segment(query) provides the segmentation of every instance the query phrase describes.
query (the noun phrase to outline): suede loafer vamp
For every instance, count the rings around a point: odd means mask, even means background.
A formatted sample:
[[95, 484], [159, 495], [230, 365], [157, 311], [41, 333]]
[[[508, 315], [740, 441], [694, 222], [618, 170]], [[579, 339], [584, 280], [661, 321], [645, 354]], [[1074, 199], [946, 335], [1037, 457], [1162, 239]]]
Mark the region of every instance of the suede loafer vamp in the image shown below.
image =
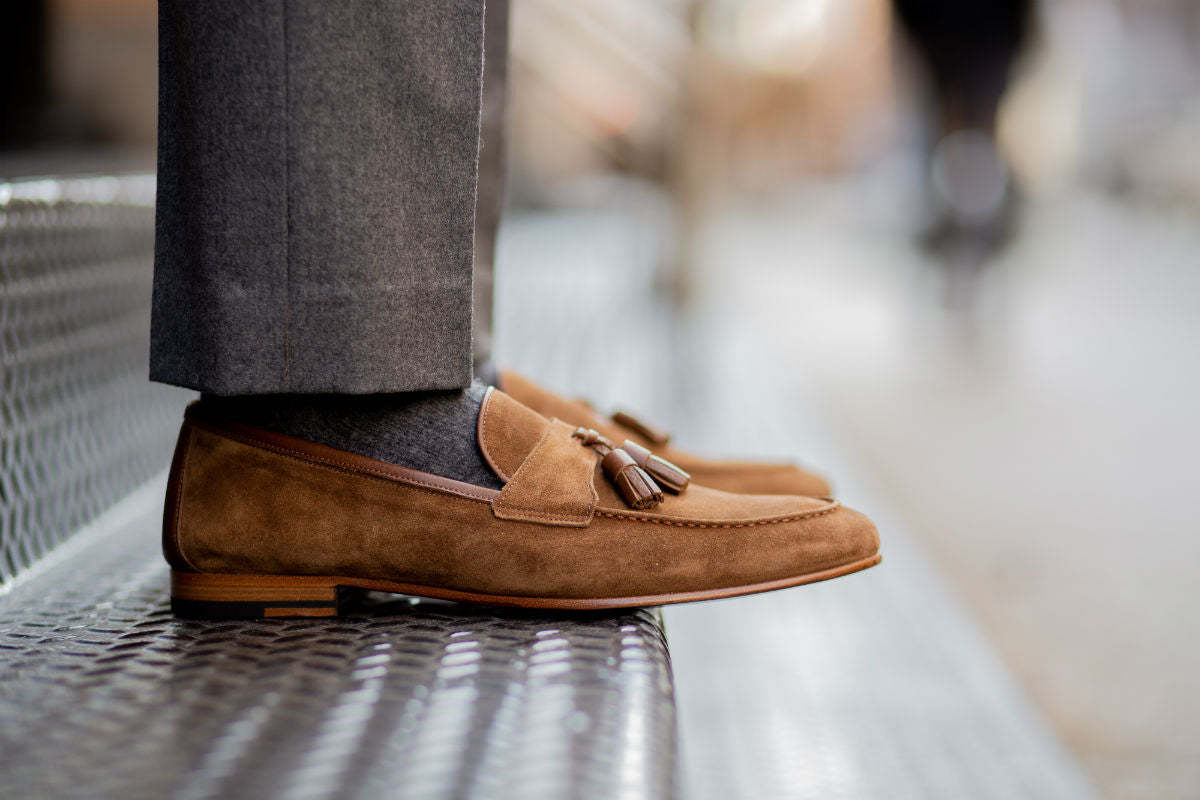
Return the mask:
[[479, 413], [477, 436], [484, 458], [505, 485], [498, 491], [423, 473], [291, 437], [206, 417], [202, 403], [188, 409], [172, 466], [164, 525], [164, 550], [172, 569], [172, 599], [177, 613], [190, 616], [327, 616], [337, 614], [343, 589], [358, 588], [488, 604], [557, 609], [605, 609], [693, 601], [778, 589], [844, 575], [879, 563], [879, 536], [868, 518], [831, 500], [800, 496], [734, 494], [675, 479], [667, 468], [646, 462], [643, 450], [630, 455], [596, 431], [539, 415], [499, 390], [490, 390]]
[[627, 413], [619, 413], [606, 417], [598, 413], [587, 402], [566, 399], [551, 392], [515, 372], [505, 370], [500, 373], [498, 386], [516, 400], [543, 415], [560, 419], [570, 424], [594, 429], [615, 442], [630, 440], [653, 451], [688, 472], [696, 483], [712, 488], [736, 493], [801, 495], [825, 498], [833, 493], [825, 477], [793, 464], [750, 461], [739, 461], [704, 458], [672, 446], [669, 435]]

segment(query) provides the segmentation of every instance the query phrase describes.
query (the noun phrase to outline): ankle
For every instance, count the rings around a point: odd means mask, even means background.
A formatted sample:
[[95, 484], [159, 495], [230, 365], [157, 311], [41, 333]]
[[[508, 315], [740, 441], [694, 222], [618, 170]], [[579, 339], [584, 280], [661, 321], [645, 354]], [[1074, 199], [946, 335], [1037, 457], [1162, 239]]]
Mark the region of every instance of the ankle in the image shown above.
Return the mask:
[[365, 395], [307, 394], [249, 395], [226, 397], [203, 395], [201, 402], [213, 414], [238, 423], [282, 433], [379, 460], [490, 488], [499, 488], [503, 485], [484, 461], [476, 440], [476, 423], [486, 386], [479, 381], [462, 390]]

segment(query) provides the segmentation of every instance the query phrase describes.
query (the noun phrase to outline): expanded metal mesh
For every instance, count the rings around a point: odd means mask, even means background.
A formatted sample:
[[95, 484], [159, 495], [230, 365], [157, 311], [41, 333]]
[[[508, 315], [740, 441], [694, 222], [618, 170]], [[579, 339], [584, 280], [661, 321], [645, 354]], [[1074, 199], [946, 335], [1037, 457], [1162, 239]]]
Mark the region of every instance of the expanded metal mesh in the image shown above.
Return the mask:
[[153, 175], [0, 182], [0, 586], [8, 582], [140, 483], [165, 468], [186, 393], [148, 383], [148, 333], [153, 250]]
[[27, 797], [215, 798], [290, 797], [670, 798], [675, 792], [674, 700], [669, 660], [658, 616], [644, 611], [560, 616], [368, 597], [344, 619], [211, 622], [176, 620], [169, 611], [166, 567], [157, 549], [158, 506], [52, 561], [27, 582], [11, 580], [90, 520], [165, 467], [187, 393], [150, 384], [146, 379], [153, 234], [153, 176], [0, 183], [0, 377], [3, 389], [0, 440], [0, 588], [0, 667], [0, 770], [7, 793]]
[[645, 611], [559, 615], [369, 597], [337, 620], [187, 621], [174, 619], [169, 609], [166, 571], [156, 543], [157, 507], [116, 535], [103, 537], [0, 598], [0, 772], [5, 796], [48, 798], [442, 798], [535, 800], [539, 798], [670, 798], [675, 795], [674, 704], [670, 666], [658, 615]]

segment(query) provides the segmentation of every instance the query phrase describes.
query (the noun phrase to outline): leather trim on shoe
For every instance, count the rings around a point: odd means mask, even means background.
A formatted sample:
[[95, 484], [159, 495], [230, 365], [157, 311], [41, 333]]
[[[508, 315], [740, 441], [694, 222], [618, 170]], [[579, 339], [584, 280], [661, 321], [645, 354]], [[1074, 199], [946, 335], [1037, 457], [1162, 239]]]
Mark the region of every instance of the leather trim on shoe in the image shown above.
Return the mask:
[[669, 434], [649, 424], [632, 414], [624, 411], [619, 410], [611, 415], [612, 421], [618, 425], [632, 431], [655, 447], [661, 448], [667, 445], [671, 438]]
[[476, 438], [485, 461], [494, 472], [506, 483], [510, 480], [510, 476], [505, 471], [495, 460], [489, 451], [487, 444], [486, 429], [491, 400], [496, 388], [489, 386], [486, 390], [481, 405], [477, 420], [476, 431]]
[[465, 602], [504, 607], [577, 611], [595, 611], [637, 607], [650, 607], [744, 596], [819, 582], [851, 574], [879, 564], [882, 556], [877, 553], [869, 557], [809, 573], [767, 581], [713, 589], [618, 597], [568, 598], [487, 594], [380, 579], [339, 576], [248, 576], [232, 574], [207, 574], [199, 577], [172, 575], [172, 593], [174, 598], [200, 598], [219, 597], [224, 586], [233, 586], [235, 591], [249, 581], [272, 588], [345, 587], [387, 592], [459, 602]]
[[269, 450], [278, 454], [320, 464], [351, 473], [364, 473], [396, 482], [437, 490], [489, 504], [499, 496], [499, 491], [415, 470], [337, 449], [284, 434], [226, 421], [200, 420], [189, 407], [185, 424], [249, 445]]
[[488, 390], [482, 402], [477, 425], [477, 439], [485, 460], [503, 481], [508, 482], [520, 468], [526, 458], [543, 436], [553, 415], [544, 415], [537, 411], [529, 408], [500, 390]]

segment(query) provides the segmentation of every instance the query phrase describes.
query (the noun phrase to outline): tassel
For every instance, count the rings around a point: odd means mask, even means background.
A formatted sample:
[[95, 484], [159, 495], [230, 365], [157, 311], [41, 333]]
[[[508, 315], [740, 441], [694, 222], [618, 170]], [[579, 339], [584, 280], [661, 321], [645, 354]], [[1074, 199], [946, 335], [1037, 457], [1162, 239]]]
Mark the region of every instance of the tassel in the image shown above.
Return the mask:
[[670, 435], [646, 423], [633, 415], [623, 411], [618, 411], [612, 415], [611, 419], [617, 424], [634, 431], [655, 446], [664, 446], [670, 441]]
[[686, 489], [690, 481], [690, 475], [675, 465], [634, 442], [627, 440], [622, 444], [621, 449], [632, 457], [635, 463], [651, 476], [655, 482], [664, 489], [674, 494], [678, 494]]
[[[657, 507], [663, 500], [662, 490], [651, 475], [637, 463], [632, 455], [624, 449], [616, 448], [612, 442], [593, 429], [578, 427], [572, 434], [583, 446], [590, 447], [602, 456], [601, 466], [604, 473], [615, 486], [627, 504], [636, 510], [647, 510]], [[686, 477], [686, 473], [659, 459], [664, 464]], [[667, 470], [663, 472], [678, 482], [678, 477]], [[648, 458], [646, 463], [652, 463]]]
[[616, 487], [628, 505], [637, 510], [647, 510], [657, 507], [663, 500], [663, 493], [650, 475], [638, 465], [628, 453], [620, 449], [611, 449], [602, 460], [602, 469]]

